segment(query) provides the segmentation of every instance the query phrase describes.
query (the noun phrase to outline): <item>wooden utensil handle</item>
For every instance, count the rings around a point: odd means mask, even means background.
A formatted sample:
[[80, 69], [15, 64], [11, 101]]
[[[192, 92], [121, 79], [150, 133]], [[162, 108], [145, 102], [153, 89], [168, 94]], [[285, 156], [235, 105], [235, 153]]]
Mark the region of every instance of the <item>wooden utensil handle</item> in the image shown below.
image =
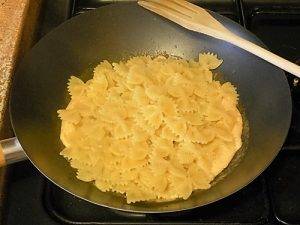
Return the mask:
[[224, 35], [222, 39], [245, 50], [261, 58], [278, 67], [300, 78], [300, 66], [297, 65], [273, 53], [251, 42], [233, 34], [231, 35], [226, 35], [228, 34]]
[[27, 157], [20, 144], [17, 138], [15, 137], [13, 138], [7, 139], [0, 141], [0, 167], [23, 160], [27, 159]]

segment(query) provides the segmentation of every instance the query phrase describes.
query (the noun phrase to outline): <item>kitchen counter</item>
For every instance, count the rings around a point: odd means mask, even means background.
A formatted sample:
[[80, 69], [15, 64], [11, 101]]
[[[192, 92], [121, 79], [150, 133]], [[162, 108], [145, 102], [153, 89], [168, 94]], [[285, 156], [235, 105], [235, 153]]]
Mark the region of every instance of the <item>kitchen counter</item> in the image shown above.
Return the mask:
[[8, 113], [8, 103], [9, 91], [13, 74], [20, 57], [22, 57], [25, 53], [32, 45], [34, 41], [35, 35], [34, 31], [37, 24], [42, 0], [0, 0], [0, 139], [7, 138], [14, 136], [10, 125]]

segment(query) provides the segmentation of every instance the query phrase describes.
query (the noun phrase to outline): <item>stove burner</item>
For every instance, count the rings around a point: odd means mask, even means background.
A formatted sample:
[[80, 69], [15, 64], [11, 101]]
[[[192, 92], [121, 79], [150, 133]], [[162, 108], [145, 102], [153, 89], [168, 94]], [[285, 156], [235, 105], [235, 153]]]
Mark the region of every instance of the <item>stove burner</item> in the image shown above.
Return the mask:
[[[41, 224], [46, 225], [69, 224], [86, 225], [109, 224], [230, 224], [300, 224], [300, 196], [299, 192], [300, 158], [298, 152], [300, 148], [300, 100], [299, 79], [289, 74], [286, 74], [291, 90], [293, 105], [293, 115], [291, 127], [288, 137], [282, 151], [266, 172], [242, 190], [216, 203], [192, 210], [174, 213], [146, 215], [122, 212], [95, 205], [79, 199], [55, 186], [45, 178], [28, 162], [22, 162], [8, 167], [6, 191], [0, 190], [2, 211], [0, 223], [6, 225], [24, 225]], [[229, 1], [193, 0], [193, 2], [204, 7], [222, 14], [242, 24], [246, 24], [249, 29], [253, 32], [274, 52], [290, 60], [300, 64], [299, 54], [300, 44], [300, 1], [260, 0], [235, 0]], [[72, 16], [77, 15], [109, 3], [122, 0], [53, 0], [45, 1], [40, 29], [37, 33], [42, 36], [69, 17], [71, 12]]]
[[300, 175], [299, 164], [300, 166], [300, 160], [299, 153], [295, 151], [291, 152], [282, 152], [276, 160], [275, 160], [267, 174], [268, 174], [268, 182], [270, 189], [270, 198], [271, 196], [273, 210], [278, 221], [280, 221], [285, 224], [300, 224], [300, 195], [299, 191], [300, 181], [299, 177]]

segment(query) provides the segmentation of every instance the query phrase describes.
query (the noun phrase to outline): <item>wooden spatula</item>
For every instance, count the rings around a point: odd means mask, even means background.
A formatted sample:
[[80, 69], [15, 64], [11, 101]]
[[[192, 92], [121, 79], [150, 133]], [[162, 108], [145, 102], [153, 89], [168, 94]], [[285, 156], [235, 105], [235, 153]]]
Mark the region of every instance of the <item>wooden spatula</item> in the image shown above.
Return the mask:
[[269, 62], [290, 73], [295, 75], [300, 78], [300, 66], [297, 65], [265, 49], [253, 43], [238, 36], [230, 31], [225, 27], [218, 21], [213, 17], [204, 9], [184, 0], [139, 0], [138, 4], [145, 8], [150, 10], [190, 30], [205, 34], [215, 38], [223, 40], [241, 48]]

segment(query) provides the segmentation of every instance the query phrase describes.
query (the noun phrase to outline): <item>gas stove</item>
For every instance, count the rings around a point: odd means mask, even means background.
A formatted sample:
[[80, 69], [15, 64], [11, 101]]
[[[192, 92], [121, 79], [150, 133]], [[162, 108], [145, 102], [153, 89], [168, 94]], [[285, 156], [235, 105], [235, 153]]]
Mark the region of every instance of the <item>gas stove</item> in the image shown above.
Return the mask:
[[[3, 188], [0, 196], [1, 210], [1, 224], [10, 225], [41, 225], [74, 224], [80, 225], [113, 224], [300, 224], [300, 194], [298, 190], [300, 185], [300, 93], [299, 80], [291, 75], [286, 73], [291, 90], [293, 103], [293, 116], [290, 131], [282, 150], [268, 169], [249, 185], [238, 192], [224, 199], [210, 205], [183, 212], [163, 214], [137, 214], [121, 212], [94, 205], [77, 198], [57, 187], [45, 178], [27, 161], [11, 165], [7, 168], [5, 178], [2, 183]], [[294, 0], [286, 1], [272, 0], [193, 0], [194, 3], [223, 15], [239, 23], [254, 33], [268, 46], [270, 50], [294, 62], [300, 63], [300, 0]], [[39, 38], [46, 34], [59, 24], [72, 17], [116, 1], [102, 0], [78, 0], [70, 1], [50, 0], [44, 2], [40, 25], [37, 33]], [[124, 0], [118, 2], [129, 2]]]

